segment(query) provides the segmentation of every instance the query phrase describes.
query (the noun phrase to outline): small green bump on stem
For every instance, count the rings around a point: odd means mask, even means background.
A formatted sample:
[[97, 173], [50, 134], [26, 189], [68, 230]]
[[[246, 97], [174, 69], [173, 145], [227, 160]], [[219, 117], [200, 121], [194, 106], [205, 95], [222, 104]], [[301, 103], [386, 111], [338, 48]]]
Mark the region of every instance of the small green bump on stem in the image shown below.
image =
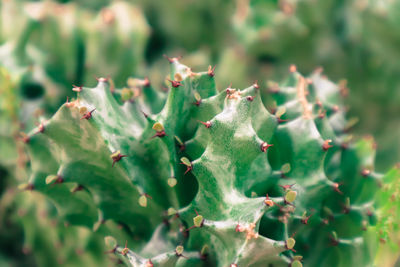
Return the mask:
[[294, 260], [291, 264], [290, 266], [293, 267], [302, 267], [303, 266], [301, 262], [298, 260]]
[[160, 137], [160, 138], [166, 136], [165, 130], [163, 125], [159, 122], [157, 122], [153, 124], [152, 129], [154, 129], [156, 132], [156, 134], [151, 138]]
[[138, 201], [139, 205], [143, 207], [147, 207], [147, 199], [146, 195], [141, 195], [143, 196], [140, 196]]
[[180, 245], [176, 247], [175, 252], [177, 256], [182, 256], [182, 254], [184, 250], [183, 246]]
[[186, 147], [185, 146], [185, 145], [181, 139], [177, 136], [174, 136], [176, 141], [178, 144], [180, 151], [184, 151]]
[[202, 215], [197, 215], [197, 216], [193, 218], [194, 226], [197, 227], [202, 227], [204, 222], [204, 219]]
[[167, 210], [167, 215], [169, 216], [176, 215], [177, 214], [177, 210], [171, 207]]
[[25, 183], [18, 185], [18, 189], [21, 190], [25, 191], [26, 190], [32, 191], [34, 188], [33, 184], [28, 183]]
[[96, 222], [93, 226], [93, 231], [96, 232], [104, 222], [105, 221], [100, 220]]
[[282, 173], [285, 174], [289, 173], [291, 171], [291, 167], [290, 163], [286, 163], [282, 165], [281, 170]]
[[285, 196], [285, 201], [289, 203], [293, 203], [295, 200], [297, 196], [297, 192], [292, 190], [291, 190], [287, 191], [287, 192]]
[[81, 185], [78, 185], [76, 186], [72, 188], [71, 188], [70, 192], [73, 193], [83, 190], [85, 188]]
[[209, 249], [208, 245], [204, 245], [201, 250], [200, 254], [203, 256], [208, 254], [209, 250]]
[[121, 91], [121, 97], [122, 101], [128, 101], [132, 99], [133, 95], [133, 94], [132, 90], [127, 88], [123, 88]]
[[106, 248], [110, 250], [114, 250], [116, 248], [117, 244], [117, 242], [115, 238], [111, 236], [107, 236], [104, 238], [105, 242]]
[[123, 157], [127, 157], [127, 155], [122, 155], [120, 151], [121, 150], [119, 150], [115, 152], [110, 155], [110, 156], [112, 159], [113, 160], [112, 167], [116, 164], [115, 163], [120, 161]]
[[165, 130], [163, 125], [159, 122], [157, 122], [153, 124], [152, 129], [156, 130], [157, 132], [161, 132]]
[[196, 100], [196, 102], [194, 103], [197, 107], [198, 106], [201, 104], [202, 99], [200, 95], [197, 91], [194, 92], [194, 96]]
[[190, 161], [185, 157], [182, 157], [181, 160], [182, 163], [187, 166], [190, 167], [192, 166]]
[[181, 164], [183, 164], [187, 166], [187, 168], [184, 174], [185, 174], [192, 170], [193, 167], [192, 166], [191, 162], [186, 157], [182, 157], [181, 160]]
[[285, 245], [288, 250], [292, 250], [294, 247], [296, 242], [294, 238], [291, 237], [289, 238], [285, 241]]
[[177, 136], [174, 136], [177, 142], [180, 146], [183, 146], [184, 144], [181, 139]]
[[177, 183], [177, 179], [173, 178], [175, 177], [170, 177], [172, 178], [169, 178], [167, 182], [170, 187], [174, 187]]
[[282, 106], [278, 107], [278, 108], [275, 114], [276, 117], [279, 118], [286, 113], [286, 108], [285, 106]]
[[48, 184], [55, 183], [53, 184], [61, 183], [63, 182], [63, 178], [61, 176], [57, 175], [51, 175], [47, 176], [45, 180], [46, 184]]

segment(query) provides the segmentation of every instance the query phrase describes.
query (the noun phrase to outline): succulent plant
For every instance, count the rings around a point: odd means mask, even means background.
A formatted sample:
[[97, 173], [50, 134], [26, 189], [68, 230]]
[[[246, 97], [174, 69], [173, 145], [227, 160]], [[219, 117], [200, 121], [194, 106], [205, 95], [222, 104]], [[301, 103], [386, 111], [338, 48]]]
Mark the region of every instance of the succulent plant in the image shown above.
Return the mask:
[[[347, 101], [352, 107], [351, 114], [363, 119], [356, 126], [356, 132], [369, 132], [375, 136], [379, 145], [377, 165], [381, 169], [385, 169], [397, 162], [399, 148], [395, 144], [394, 136], [398, 135], [399, 124], [397, 119], [399, 96], [396, 89], [400, 82], [397, 76], [393, 75], [400, 66], [396, 59], [398, 52], [393, 44], [399, 41], [398, 26], [399, 3], [395, 1], [341, 1], [285, 0], [279, 1], [237, 0], [237, 8], [232, 20], [237, 41], [241, 44], [246, 56], [230, 64], [243, 66], [238, 62], [249, 61], [249, 54], [258, 61], [247, 65], [258, 67], [248, 69], [245, 77], [254, 73], [264, 65], [269, 65], [275, 76], [285, 71], [287, 64], [297, 63], [303, 71], [308, 72], [317, 66], [323, 66], [327, 73], [335, 79], [347, 78], [352, 93]], [[360, 95], [369, 95], [361, 98]]]
[[[332, 83], [317, 70], [308, 78], [304, 77], [291, 65], [288, 80], [281, 83], [268, 82], [268, 87], [275, 100], [275, 106], [267, 110], [260, 95], [266, 92], [256, 83], [243, 90], [235, 89], [230, 86], [225, 90], [218, 91], [214, 82], [215, 68], [210, 66], [206, 72], [194, 72], [175, 58], [167, 58], [171, 66], [167, 99], [146, 80], [131, 80], [129, 88], [113, 89], [106, 78], [99, 78], [96, 88], [75, 87], [77, 98], [64, 104], [53, 117], [31, 131], [25, 140], [31, 160], [31, 174], [28, 182], [19, 187], [28, 191], [39, 192], [48, 198], [56, 207], [58, 220], [71, 227], [86, 227], [105, 237], [106, 248], [130, 266], [302, 266], [302, 261], [308, 266], [370, 266], [376, 250], [376, 234], [368, 228], [376, 222], [374, 198], [383, 177], [374, 171], [375, 144], [372, 138], [366, 137], [357, 141], [346, 132], [351, 122], [346, 121], [341, 97], [346, 91], [345, 86]], [[35, 251], [35, 245], [27, 243], [28, 247]]]

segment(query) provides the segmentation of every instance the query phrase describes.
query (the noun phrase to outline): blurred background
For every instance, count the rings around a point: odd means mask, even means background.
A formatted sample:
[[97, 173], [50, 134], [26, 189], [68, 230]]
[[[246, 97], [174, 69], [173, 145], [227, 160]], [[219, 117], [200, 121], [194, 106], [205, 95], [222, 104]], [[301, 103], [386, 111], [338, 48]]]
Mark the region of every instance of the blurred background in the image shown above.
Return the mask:
[[22, 228], [15, 226], [6, 228], [15, 208], [10, 204], [14, 191], [6, 189], [26, 180], [26, 157], [20, 143], [20, 132], [27, 132], [35, 126], [40, 116], [50, 117], [66, 99], [74, 96], [71, 85], [91, 87], [96, 84], [96, 77], [111, 77], [116, 87], [124, 87], [128, 77], [149, 77], [153, 85], [162, 89], [168, 63], [162, 55], [183, 56], [182, 61], [197, 71], [206, 70], [209, 65], [216, 66], [216, 76], [218, 88], [223, 91], [231, 82], [234, 88], [245, 88], [257, 79], [264, 90], [268, 90], [268, 80], [279, 80], [287, 75], [290, 64], [295, 64], [301, 73], [308, 76], [316, 67], [322, 67], [329, 78], [342, 86], [351, 123], [347, 126], [357, 135], [369, 133], [375, 137], [377, 144], [377, 171], [386, 170], [400, 159], [400, 30], [400, 2], [392, 0], [314, 0], [201, 0], [147, 0], [125, 1], [91, 0], [30, 1], [2, 0], [0, 10], [0, 195], [3, 195], [0, 202], [0, 267], [3, 262], [30, 265], [34, 260], [29, 252], [32, 248], [24, 247]]

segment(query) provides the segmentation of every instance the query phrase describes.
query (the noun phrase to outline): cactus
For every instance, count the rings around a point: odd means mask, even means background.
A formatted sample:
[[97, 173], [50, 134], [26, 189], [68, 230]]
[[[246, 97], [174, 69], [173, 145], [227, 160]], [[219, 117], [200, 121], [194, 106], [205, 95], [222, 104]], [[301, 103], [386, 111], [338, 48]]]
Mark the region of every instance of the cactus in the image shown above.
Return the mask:
[[[39, 192], [51, 200], [57, 210], [57, 217], [71, 227], [86, 227], [105, 237], [106, 248], [130, 266], [302, 266], [302, 261], [308, 266], [346, 266], [355, 265], [370, 266], [374, 255], [376, 239], [369, 226], [375, 224], [374, 198], [383, 177], [374, 171], [375, 144], [371, 137], [366, 137], [357, 141], [346, 132], [351, 122], [346, 121], [341, 96], [346, 88], [330, 82], [317, 70], [307, 79], [292, 66], [287, 80], [280, 84], [269, 82], [268, 87], [275, 100], [275, 106], [267, 110], [260, 96], [261, 90], [257, 82], [243, 90], [229, 88], [218, 92], [215, 85], [215, 68], [210, 66], [206, 72], [194, 72], [177, 59], [167, 57], [171, 67], [168, 83], [170, 88], [166, 102], [148, 80], [136, 80], [135, 87], [111, 90], [108, 78], [99, 78], [96, 88], [77, 87], [77, 98], [64, 104], [54, 116], [29, 133], [26, 143], [31, 159], [31, 174], [28, 182], [19, 187], [28, 191]], [[115, 230], [114, 224], [120, 224], [123, 229]]]
[[[245, 76], [252, 75], [264, 65], [269, 66], [269, 70], [276, 76], [285, 71], [288, 64], [296, 63], [306, 72], [312, 71], [315, 66], [323, 66], [327, 73], [336, 79], [347, 77], [349, 86], [353, 91], [349, 98], [348, 102], [352, 107], [352, 114], [364, 119], [357, 125], [357, 132], [369, 132], [375, 136], [380, 146], [377, 163], [379, 168], [384, 169], [396, 163], [399, 151], [395, 138], [398, 134], [399, 125], [397, 119], [399, 95], [395, 93], [400, 81], [393, 73], [400, 67], [397, 59], [398, 52], [392, 44], [400, 41], [396, 30], [399, 24], [397, 20], [400, 6], [397, 1], [337, 1], [289, 0], [275, 1], [237, 0], [237, 10], [232, 20], [236, 38], [246, 52], [245, 56], [229, 64], [242, 66], [243, 61], [248, 62], [251, 57], [257, 60], [257, 67], [247, 70]], [[250, 67], [256, 64], [245, 64]], [[360, 95], [369, 95], [361, 98]]]

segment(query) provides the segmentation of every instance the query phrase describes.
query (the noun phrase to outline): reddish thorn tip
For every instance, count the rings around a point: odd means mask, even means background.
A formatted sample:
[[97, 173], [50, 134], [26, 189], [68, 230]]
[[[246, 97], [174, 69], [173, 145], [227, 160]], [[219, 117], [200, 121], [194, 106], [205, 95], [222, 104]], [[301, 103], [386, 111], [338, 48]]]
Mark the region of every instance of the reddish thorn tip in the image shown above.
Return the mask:
[[258, 80], [256, 80], [253, 85], [255, 87], [253, 88], [259, 89]]
[[324, 151], [326, 151], [330, 148], [334, 146], [329, 144], [333, 141], [329, 139], [327, 141], [326, 139], [323, 143], [322, 147]]
[[170, 62], [168, 63], [172, 63], [181, 59], [182, 57], [183, 56], [175, 57], [172, 58], [168, 57], [165, 53], [163, 56]]
[[198, 121], [206, 127], [206, 128], [210, 128], [212, 125], [213, 124], [209, 121], [205, 122], [202, 121]]
[[151, 83], [150, 82], [148, 78], [149, 77], [145, 77], [144, 81], [143, 82], [143, 86], [145, 87], [149, 87]]
[[84, 119], [88, 120], [92, 118], [92, 114], [96, 109], [95, 107], [94, 109], [90, 111], [85, 113], [81, 118], [81, 120]]
[[159, 132], [158, 132], [150, 138], [152, 138], [152, 139], [156, 137], [162, 138], [163, 137], [167, 135], [165, 131], [163, 130]]
[[176, 88], [182, 85], [181, 82], [173, 80], [167, 79], [170, 83], [171, 83], [172, 87]]
[[207, 74], [211, 77], [214, 77], [215, 75], [215, 70], [216, 66], [212, 67], [211, 64], [208, 68]]
[[334, 191], [338, 192], [339, 194], [343, 194], [343, 193], [339, 188], [340, 184], [338, 183], [334, 183], [332, 187]]
[[368, 177], [371, 173], [372, 172], [368, 169], [364, 168], [361, 172], [361, 175], [364, 177]]
[[273, 146], [273, 144], [268, 144], [265, 142], [263, 142], [260, 146], [260, 148], [262, 152], [266, 152], [267, 151], [269, 147]]

